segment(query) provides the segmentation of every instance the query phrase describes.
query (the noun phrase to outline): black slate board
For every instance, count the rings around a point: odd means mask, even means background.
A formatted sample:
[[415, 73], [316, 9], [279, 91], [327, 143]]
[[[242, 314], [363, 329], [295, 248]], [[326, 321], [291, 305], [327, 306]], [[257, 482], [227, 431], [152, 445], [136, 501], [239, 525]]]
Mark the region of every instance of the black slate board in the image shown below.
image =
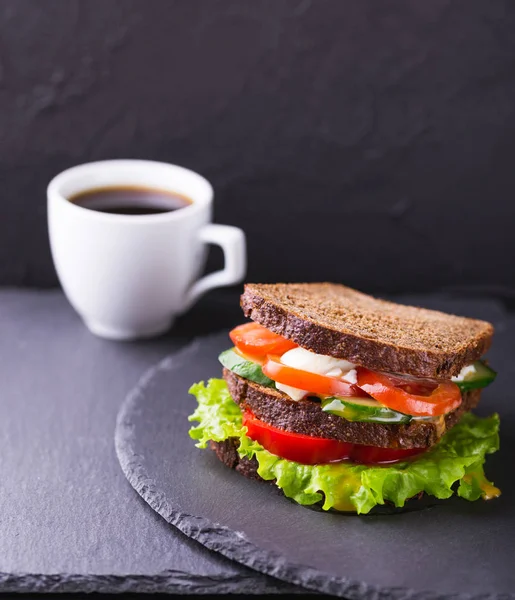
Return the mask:
[[495, 385], [485, 393], [479, 413], [484, 415], [496, 410], [502, 414], [502, 451], [488, 458], [487, 473], [504, 492], [497, 501], [469, 503], [456, 498], [428, 509], [393, 515], [357, 516], [323, 513], [300, 507], [277, 493], [273, 486], [247, 480], [222, 465], [209, 450], [197, 450], [188, 436], [187, 416], [194, 409], [194, 401], [186, 392], [192, 382], [220, 375], [217, 353], [228, 346], [227, 333], [197, 340], [186, 350], [161, 362], [147, 373], [126, 400], [118, 417], [116, 433], [116, 449], [122, 468], [132, 485], [158, 513], [185, 533], [208, 547], [257, 570], [310, 589], [354, 599], [369, 598], [395, 598], [492, 597], [515, 598], [515, 510], [512, 460], [515, 455], [515, 408], [508, 392], [514, 373], [515, 356], [514, 347], [515, 320], [508, 318], [497, 305], [486, 302], [436, 302], [432, 305], [451, 311], [492, 320], [497, 330], [494, 348], [488, 355], [500, 374]]

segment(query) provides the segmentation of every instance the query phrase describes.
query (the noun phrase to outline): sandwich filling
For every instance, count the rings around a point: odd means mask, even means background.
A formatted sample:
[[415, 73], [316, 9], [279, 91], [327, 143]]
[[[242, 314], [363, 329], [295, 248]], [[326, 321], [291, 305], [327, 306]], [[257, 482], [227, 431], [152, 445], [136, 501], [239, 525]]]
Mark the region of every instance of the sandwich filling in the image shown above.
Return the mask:
[[[464, 366], [459, 374], [447, 380], [419, 378], [404, 374], [375, 371], [349, 361], [312, 352], [252, 321], [235, 328], [230, 334], [234, 347], [222, 353], [219, 358], [225, 369], [224, 380], [210, 380], [208, 387], [197, 383], [189, 391], [197, 397], [199, 406], [190, 419], [201, 422], [189, 432], [202, 448], [209, 442], [235, 441], [239, 457], [258, 461], [257, 473], [265, 480], [274, 480], [287, 496], [302, 504], [312, 504], [323, 501], [323, 508], [365, 513], [386, 500], [402, 507], [406, 500], [422, 492], [444, 499], [455, 493], [470, 500], [494, 497], [500, 493], [485, 477], [483, 470], [485, 455], [498, 449], [498, 415], [483, 419], [467, 413], [466, 402], [495, 379], [495, 372], [480, 360]], [[262, 402], [253, 404], [245, 397], [239, 402], [232, 389], [242, 384], [251, 387]], [[434, 433], [430, 441], [407, 442], [409, 432], [430, 429]], [[309, 431], [309, 418], [294, 418], [298, 415], [316, 415], [318, 425]], [[283, 408], [292, 418], [277, 417]], [[364, 439], [371, 439], [375, 444], [361, 443]], [[368, 430], [368, 435], [357, 435]]]

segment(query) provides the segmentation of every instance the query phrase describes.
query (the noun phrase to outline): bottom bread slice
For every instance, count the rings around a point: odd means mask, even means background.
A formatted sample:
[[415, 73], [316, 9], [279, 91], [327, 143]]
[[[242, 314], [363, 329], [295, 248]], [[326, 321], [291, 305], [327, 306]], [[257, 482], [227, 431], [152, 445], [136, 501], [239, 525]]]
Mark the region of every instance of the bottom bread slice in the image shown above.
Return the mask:
[[259, 480], [265, 482], [257, 473], [258, 463], [255, 457], [249, 459], [245, 457], [240, 457], [238, 453], [239, 439], [233, 437], [220, 442], [210, 441], [209, 446], [223, 463], [230, 468], [235, 470], [246, 477], [252, 479]]

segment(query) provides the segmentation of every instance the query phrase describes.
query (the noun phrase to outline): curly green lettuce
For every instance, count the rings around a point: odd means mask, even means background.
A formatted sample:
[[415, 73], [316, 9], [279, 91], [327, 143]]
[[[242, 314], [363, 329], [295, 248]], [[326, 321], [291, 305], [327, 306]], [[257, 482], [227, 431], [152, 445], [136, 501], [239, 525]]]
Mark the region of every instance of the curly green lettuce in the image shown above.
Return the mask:
[[192, 385], [189, 392], [197, 398], [198, 406], [188, 420], [200, 422], [188, 432], [199, 448], [205, 448], [209, 440], [220, 442], [230, 438], [237, 438], [239, 442], [238, 452], [241, 457], [256, 458], [259, 466], [257, 472], [264, 480], [273, 480], [286, 496], [303, 505], [312, 505], [322, 501], [324, 510], [333, 509], [367, 514], [375, 505], [382, 505], [387, 501], [398, 507], [403, 507], [406, 501], [422, 492], [444, 500], [454, 494], [471, 501], [482, 497], [486, 499], [497, 496], [500, 492], [486, 479], [483, 468], [486, 455], [499, 449], [499, 418], [497, 414], [484, 419], [468, 413], [431, 449], [417, 458], [387, 466], [368, 466], [343, 462], [319, 465], [304, 465], [273, 455], [256, 442], [247, 437], [240, 410], [229, 394], [225, 381], [221, 379], [210, 379], [206, 387], [203, 382]]

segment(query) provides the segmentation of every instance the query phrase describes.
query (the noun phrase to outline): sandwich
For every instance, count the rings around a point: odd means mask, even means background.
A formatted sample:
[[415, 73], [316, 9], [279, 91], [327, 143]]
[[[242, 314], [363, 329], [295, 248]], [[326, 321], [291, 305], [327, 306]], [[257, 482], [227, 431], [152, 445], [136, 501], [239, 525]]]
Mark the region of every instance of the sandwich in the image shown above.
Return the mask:
[[224, 464], [249, 478], [272, 482], [287, 497], [300, 504], [330, 510], [367, 514], [377, 506], [401, 508], [410, 500], [426, 496], [444, 500], [454, 494], [468, 500], [496, 498], [501, 492], [486, 478], [483, 467], [486, 456], [499, 448], [499, 419], [497, 413], [483, 419], [473, 414], [483, 389], [494, 381], [496, 374], [483, 358], [492, 341], [493, 327], [491, 323], [378, 299], [342, 285], [328, 283], [246, 284], [240, 300], [244, 315], [251, 320], [229, 332], [233, 346], [220, 354], [224, 377], [195, 384], [189, 390], [199, 403], [189, 420], [198, 422], [189, 432], [200, 448], [210, 447]]

